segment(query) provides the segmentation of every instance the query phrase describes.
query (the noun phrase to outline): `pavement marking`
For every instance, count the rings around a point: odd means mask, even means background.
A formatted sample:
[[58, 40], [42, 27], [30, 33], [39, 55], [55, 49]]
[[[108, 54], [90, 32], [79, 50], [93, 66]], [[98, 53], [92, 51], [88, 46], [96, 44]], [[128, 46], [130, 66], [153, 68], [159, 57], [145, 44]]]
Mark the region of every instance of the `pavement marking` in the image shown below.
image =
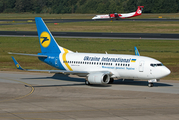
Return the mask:
[[31, 85], [27, 83], [17, 80], [9, 79], [0, 77], [2, 79], [13, 81], [21, 83], [30, 87], [31, 87], [31, 91], [27, 94], [22, 96], [9, 99], [0, 101], [1, 102], [5, 102], [13, 100], [21, 99], [26, 97], [30, 95], [34, 92], [35, 88]]

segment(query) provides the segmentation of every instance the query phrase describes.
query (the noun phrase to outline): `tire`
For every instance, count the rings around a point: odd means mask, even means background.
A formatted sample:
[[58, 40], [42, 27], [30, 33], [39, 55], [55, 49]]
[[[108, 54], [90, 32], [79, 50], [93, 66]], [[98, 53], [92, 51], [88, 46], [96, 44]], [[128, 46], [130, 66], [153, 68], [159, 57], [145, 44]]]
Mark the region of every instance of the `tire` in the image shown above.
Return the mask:
[[153, 87], [153, 83], [148, 83], [148, 87]]
[[86, 85], [90, 85], [89, 81], [86, 80], [85, 83]]

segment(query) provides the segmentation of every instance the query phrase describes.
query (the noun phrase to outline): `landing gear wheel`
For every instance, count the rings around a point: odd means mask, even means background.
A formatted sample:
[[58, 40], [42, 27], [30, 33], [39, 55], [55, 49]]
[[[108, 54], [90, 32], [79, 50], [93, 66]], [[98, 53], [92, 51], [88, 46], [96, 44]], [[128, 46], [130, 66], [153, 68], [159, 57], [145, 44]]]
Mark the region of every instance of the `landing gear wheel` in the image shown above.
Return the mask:
[[111, 77], [110, 80], [108, 84], [112, 84], [114, 81], [113, 77], [112, 79]]
[[89, 81], [87, 79], [85, 82], [86, 85], [90, 85]]
[[153, 83], [148, 83], [148, 87], [153, 87]]

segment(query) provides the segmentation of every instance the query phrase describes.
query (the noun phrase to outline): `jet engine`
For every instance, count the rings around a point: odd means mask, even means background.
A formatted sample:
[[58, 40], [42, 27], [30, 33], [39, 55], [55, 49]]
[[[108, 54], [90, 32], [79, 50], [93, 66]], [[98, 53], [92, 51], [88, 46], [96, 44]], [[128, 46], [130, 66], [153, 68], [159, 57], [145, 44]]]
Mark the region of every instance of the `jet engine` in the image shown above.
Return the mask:
[[108, 84], [110, 81], [110, 76], [108, 74], [102, 73], [90, 73], [87, 78], [86, 84]]

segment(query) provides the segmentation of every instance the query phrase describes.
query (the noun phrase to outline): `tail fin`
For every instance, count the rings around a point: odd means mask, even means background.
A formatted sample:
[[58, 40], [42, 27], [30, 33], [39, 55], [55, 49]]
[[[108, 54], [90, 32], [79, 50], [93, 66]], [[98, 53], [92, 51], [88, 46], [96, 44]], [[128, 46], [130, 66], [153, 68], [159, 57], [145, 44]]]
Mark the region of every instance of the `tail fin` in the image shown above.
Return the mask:
[[138, 8], [135, 14], [135, 16], [141, 15], [143, 10], [144, 6], [138, 6]]
[[43, 18], [37, 17], [35, 18], [37, 30], [39, 39], [40, 46], [41, 48], [41, 52], [44, 53], [60, 53], [69, 52], [73, 52], [71, 51], [66, 49], [58, 45], [53, 36], [42, 19]]

